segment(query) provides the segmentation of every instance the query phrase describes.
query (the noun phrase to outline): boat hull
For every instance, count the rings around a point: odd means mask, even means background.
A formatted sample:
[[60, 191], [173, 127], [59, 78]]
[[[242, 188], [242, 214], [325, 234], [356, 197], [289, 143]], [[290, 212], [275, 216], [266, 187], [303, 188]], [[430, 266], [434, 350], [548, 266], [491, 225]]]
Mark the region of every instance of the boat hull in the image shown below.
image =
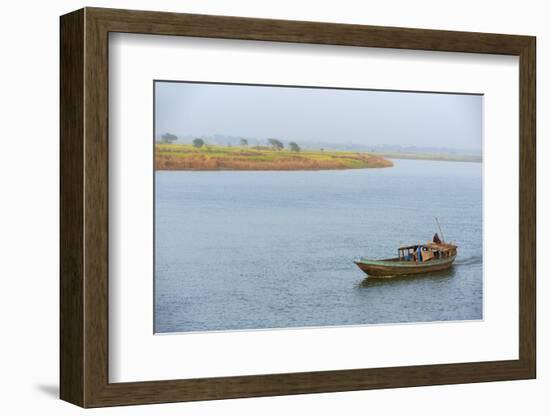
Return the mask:
[[447, 258], [418, 263], [411, 261], [398, 261], [398, 259], [376, 260], [368, 260], [364, 259], [355, 261], [355, 264], [370, 277], [383, 278], [387, 278], [403, 276], [408, 276], [433, 272], [445, 270], [450, 268], [455, 260], [456, 256], [452, 256]]

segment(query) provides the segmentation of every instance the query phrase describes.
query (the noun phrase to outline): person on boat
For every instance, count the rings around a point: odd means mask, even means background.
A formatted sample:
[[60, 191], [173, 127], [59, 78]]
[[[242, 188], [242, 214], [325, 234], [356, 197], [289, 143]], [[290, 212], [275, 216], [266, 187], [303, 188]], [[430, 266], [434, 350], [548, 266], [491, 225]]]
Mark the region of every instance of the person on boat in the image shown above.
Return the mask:
[[442, 242], [439, 237], [437, 233], [436, 232], [433, 238], [433, 242], [437, 244], [441, 244]]

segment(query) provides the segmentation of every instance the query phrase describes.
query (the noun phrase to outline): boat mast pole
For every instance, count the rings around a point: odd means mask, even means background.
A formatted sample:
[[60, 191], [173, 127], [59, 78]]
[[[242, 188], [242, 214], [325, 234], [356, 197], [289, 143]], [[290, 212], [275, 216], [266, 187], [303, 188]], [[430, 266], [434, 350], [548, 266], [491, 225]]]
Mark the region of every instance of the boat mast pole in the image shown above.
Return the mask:
[[442, 241], [445, 242], [444, 236], [438, 219], [439, 218], [435, 217], [436, 222], [438, 226], [441, 236]]

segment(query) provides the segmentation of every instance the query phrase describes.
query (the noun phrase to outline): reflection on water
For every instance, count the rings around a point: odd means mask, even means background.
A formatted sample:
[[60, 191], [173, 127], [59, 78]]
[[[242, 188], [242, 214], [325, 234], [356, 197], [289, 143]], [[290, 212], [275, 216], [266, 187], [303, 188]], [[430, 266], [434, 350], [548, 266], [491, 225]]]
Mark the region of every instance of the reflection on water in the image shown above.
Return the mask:
[[[481, 164], [472, 163], [395, 160], [395, 168], [308, 172], [156, 172], [155, 236], [155, 332], [169, 332], [324, 326], [482, 319], [482, 219]], [[434, 216], [440, 217], [446, 237], [458, 244], [458, 256], [451, 270], [434, 274], [385, 280], [367, 279], [352, 261], [357, 257], [386, 258], [394, 256], [398, 246], [430, 240], [436, 230]]]

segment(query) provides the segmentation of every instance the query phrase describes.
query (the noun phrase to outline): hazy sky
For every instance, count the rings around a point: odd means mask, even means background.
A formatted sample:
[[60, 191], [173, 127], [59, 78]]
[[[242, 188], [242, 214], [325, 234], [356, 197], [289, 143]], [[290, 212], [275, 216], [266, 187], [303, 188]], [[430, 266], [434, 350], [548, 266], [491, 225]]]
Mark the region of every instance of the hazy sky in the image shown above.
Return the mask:
[[480, 150], [482, 142], [482, 96], [476, 95], [441, 94], [281, 87], [155, 82], [156, 135], [167, 133], [207, 136], [217, 134], [264, 139], [270, 137], [301, 143], [313, 141], [339, 144], [390, 145], [414, 145], [420, 147], [444, 147]]

